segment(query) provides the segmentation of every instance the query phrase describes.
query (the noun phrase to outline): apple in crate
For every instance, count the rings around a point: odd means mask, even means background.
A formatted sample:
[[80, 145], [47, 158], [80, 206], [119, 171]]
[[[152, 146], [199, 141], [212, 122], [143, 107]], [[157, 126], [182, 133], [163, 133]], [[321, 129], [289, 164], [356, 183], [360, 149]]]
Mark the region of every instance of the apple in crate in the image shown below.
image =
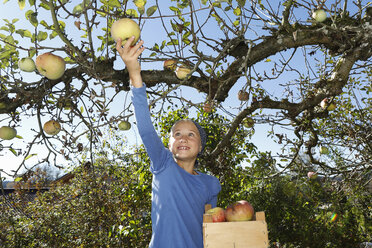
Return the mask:
[[225, 217], [225, 210], [223, 208], [219, 207], [214, 207], [216, 208], [208, 209], [210, 210], [206, 211], [206, 214], [212, 215], [212, 221], [215, 222], [224, 222], [226, 220]]
[[240, 200], [228, 206], [225, 211], [225, 215], [226, 219], [228, 222], [241, 221], [248, 221], [253, 219], [254, 215], [254, 209], [253, 207], [248, 201], [244, 200]]

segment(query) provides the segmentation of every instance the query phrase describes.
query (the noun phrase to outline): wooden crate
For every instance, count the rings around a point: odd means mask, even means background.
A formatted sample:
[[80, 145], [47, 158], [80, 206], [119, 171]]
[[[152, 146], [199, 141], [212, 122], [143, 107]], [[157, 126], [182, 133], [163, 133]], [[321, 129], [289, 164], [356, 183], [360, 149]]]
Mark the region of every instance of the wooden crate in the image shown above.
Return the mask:
[[[232, 222], [223, 222], [213, 223], [211, 215], [204, 214], [203, 219], [203, 230], [204, 248], [265, 248], [269, 247], [267, 225], [264, 212], [257, 212], [254, 219], [252, 221]], [[209, 205], [205, 205], [205, 212], [212, 207]]]

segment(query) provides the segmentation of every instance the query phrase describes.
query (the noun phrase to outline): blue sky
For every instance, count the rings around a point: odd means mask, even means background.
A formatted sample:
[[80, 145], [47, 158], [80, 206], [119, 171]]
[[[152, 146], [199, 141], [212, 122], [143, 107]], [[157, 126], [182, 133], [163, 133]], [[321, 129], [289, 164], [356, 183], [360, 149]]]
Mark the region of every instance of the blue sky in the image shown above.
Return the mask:
[[[270, 128], [269, 126], [260, 124], [259, 123], [255, 125], [255, 134], [252, 138], [252, 142], [262, 151], [272, 151], [273, 153], [280, 152], [279, 147], [271, 139], [267, 137], [267, 132]], [[145, 46], [149, 47], [153, 46], [155, 42], [161, 42], [163, 36], [167, 35], [163, 31], [162, 27], [159, 28], [160, 23], [155, 20], [147, 21], [142, 31], [141, 37], [145, 42]], [[1, 4], [0, 11], [1, 19], [6, 18], [11, 19], [16, 17], [20, 19], [17, 27], [31, 28], [30, 24], [26, 21], [23, 22], [25, 10], [21, 11], [20, 10], [16, 2], [12, 1], [5, 4]], [[37, 129], [36, 118], [24, 118], [19, 128], [17, 127], [18, 134], [22, 136], [24, 140], [3, 141], [4, 145], [11, 142], [16, 141], [17, 146], [21, 147], [25, 147], [26, 143], [33, 139], [34, 133], [30, 131], [30, 128]], [[8, 172], [18, 166], [22, 160], [22, 156], [17, 157], [5, 149], [0, 152], [0, 160], [1, 158], [0, 168]], [[224, 107], [233, 112], [237, 112], [241, 106], [241, 102], [237, 98], [238, 91], [244, 86], [245, 82], [242, 81], [232, 88], [227, 99], [224, 104]], [[205, 96], [198, 93], [195, 89], [186, 88], [182, 90], [182, 94], [192, 99], [193, 102], [200, 103], [205, 100]], [[136, 126], [135, 128], [124, 134], [132, 144], [140, 143], [136, 131]], [[37, 160], [42, 158], [46, 150], [41, 146], [36, 150], [39, 155], [32, 158], [27, 161], [29, 165], [34, 164]], [[142, 64], [142, 69], [161, 69], [162, 65], [162, 61], [157, 63], [146, 63]], [[33, 73], [24, 73], [24, 81], [37, 81], [40, 77]], [[115, 115], [119, 114], [123, 110], [119, 107], [124, 106], [124, 102], [120, 102], [120, 95], [117, 105], [119, 109], [112, 109], [112, 114]], [[121, 69], [125, 67], [121, 60], [117, 60], [114, 65], [114, 69]], [[79, 32], [72, 24], [70, 30], [77, 33], [75, 39], [79, 39]], [[4, 25], [4, 21], [0, 20], [0, 26]], [[214, 30], [210, 30], [210, 32], [218, 32], [218, 28]], [[121, 94], [122, 99], [125, 99], [125, 93]], [[0, 116], [0, 121], [6, 116], [4, 115]], [[53, 39], [50, 43], [55, 45], [55, 41]], [[273, 94], [275, 94], [275, 88], [273, 88]], [[129, 121], [134, 122], [133, 117]], [[156, 35], [154, 37], [154, 30], [156, 31]], [[26, 53], [21, 56], [27, 56], [27, 53]], [[62, 158], [61, 163], [64, 163]], [[28, 7], [28, 1], [26, 5]], [[0, 122], [2, 126], [4, 124]]]

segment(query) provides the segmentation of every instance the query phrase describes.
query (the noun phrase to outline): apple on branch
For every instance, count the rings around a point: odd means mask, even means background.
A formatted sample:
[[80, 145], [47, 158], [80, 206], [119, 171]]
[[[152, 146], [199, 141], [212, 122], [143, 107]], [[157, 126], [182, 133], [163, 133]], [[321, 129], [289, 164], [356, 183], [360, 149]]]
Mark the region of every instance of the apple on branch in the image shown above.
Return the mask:
[[317, 173], [312, 171], [311, 171], [307, 173], [308, 178], [311, 179], [316, 179], [317, 177]]
[[118, 125], [119, 130], [125, 131], [130, 129], [131, 127], [131, 123], [127, 121], [121, 121]]
[[253, 219], [254, 215], [254, 209], [253, 207], [248, 201], [244, 200], [240, 200], [228, 206], [225, 211], [226, 220], [229, 222], [242, 221], [248, 221]]
[[131, 37], [134, 36], [135, 38], [130, 46], [134, 46], [138, 40], [140, 36], [140, 28], [138, 24], [136, 22], [129, 18], [123, 18], [114, 22], [111, 27], [111, 35], [114, 40], [117, 41], [120, 37], [122, 41], [122, 45], [124, 45], [127, 40]]
[[219, 207], [217, 207], [207, 210], [205, 214], [208, 214], [212, 216], [212, 221], [215, 222], [224, 222], [226, 221], [225, 214], [225, 210], [223, 208]]
[[164, 70], [166, 70], [175, 71], [177, 67], [177, 62], [176, 60], [168, 59], [170, 60], [165, 60], [163, 66]]
[[323, 154], [329, 154], [329, 149], [325, 146], [321, 146], [319, 150], [320, 153]]
[[37, 56], [36, 61], [36, 67], [40, 74], [46, 77], [51, 80], [55, 80], [63, 76], [65, 69], [66, 64], [63, 58], [57, 55], [51, 54], [53, 53], [48, 52]]
[[191, 75], [189, 75], [191, 71], [191, 69], [185, 66], [179, 66], [177, 67], [175, 72], [178, 79], [183, 80], [187, 78], [187, 79], [190, 78]]
[[213, 104], [209, 102], [206, 102], [203, 107], [203, 111], [207, 113], [208, 113], [212, 112], [213, 108]]
[[320, 23], [321, 22], [325, 21], [327, 17], [327, 16], [326, 12], [322, 9], [319, 9], [315, 10], [312, 14], [312, 18], [316, 20], [315, 21]]
[[8, 126], [2, 126], [0, 129], [0, 138], [4, 140], [10, 140], [14, 138], [15, 136], [16, 138], [17, 133], [16, 129], [13, 128]]
[[36, 68], [36, 67], [35, 63], [33, 59], [29, 57], [25, 57], [23, 58], [22, 58], [18, 61], [18, 65], [21, 70], [27, 72], [33, 72]]
[[246, 117], [242, 122], [243, 126], [245, 126], [247, 128], [251, 128], [253, 127], [255, 123], [254, 119], [250, 117]]
[[320, 104], [321, 108], [323, 109], [327, 109], [328, 111], [332, 111], [336, 108], [336, 104], [332, 102], [329, 103], [329, 102], [328, 98], [326, 98], [322, 100]]
[[59, 122], [54, 120], [50, 120], [45, 123], [44, 122], [43, 130], [49, 135], [55, 135], [59, 133], [61, 129], [61, 126]]
[[249, 97], [249, 93], [247, 91], [243, 90], [239, 90], [238, 95], [238, 99], [241, 101], [248, 101]]

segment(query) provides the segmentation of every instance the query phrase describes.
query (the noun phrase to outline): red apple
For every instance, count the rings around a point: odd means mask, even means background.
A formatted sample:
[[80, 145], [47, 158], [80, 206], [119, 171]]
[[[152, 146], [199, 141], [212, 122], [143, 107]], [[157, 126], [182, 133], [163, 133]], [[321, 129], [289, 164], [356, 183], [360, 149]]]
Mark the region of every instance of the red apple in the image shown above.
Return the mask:
[[238, 99], [241, 101], [247, 101], [249, 98], [249, 93], [247, 91], [241, 90], [238, 92]]
[[226, 219], [229, 222], [242, 221], [247, 221], [251, 220], [254, 216], [254, 209], [253, 207], [248, 201], [244, 200], [240, 200], [228, 206], [225, 211], [225, 215]]
[[210, 209], [205, 213], [208, 214], [212, 215], [212, 218], [213, 222], [224, 222], [226, 220], [225, 217], [225, 212], [223, 208], [219, 207], [215, 207], [215, 208]]

